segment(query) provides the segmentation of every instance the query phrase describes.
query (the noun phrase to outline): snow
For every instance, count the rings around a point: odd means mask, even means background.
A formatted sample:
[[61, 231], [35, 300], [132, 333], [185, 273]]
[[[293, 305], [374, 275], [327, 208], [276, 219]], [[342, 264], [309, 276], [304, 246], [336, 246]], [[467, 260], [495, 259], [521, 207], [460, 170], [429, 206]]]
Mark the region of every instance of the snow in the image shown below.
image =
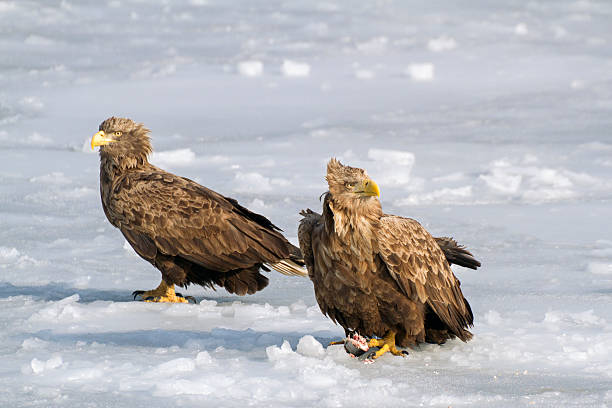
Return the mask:
[[150, 158], [151, 163], [164, 168], [169, 167], [177, 167], [186, 166], [190, 164], [195, 160], [196, 156], [194, 152], [189, 148], [179, 149], [166, 151], [154, 152], [153, 153]]
[[289, 77], [306, 77], [310, 75], [311, 68], [309, 64], [303, 62], [299, 62], [290, 60], [284, 60], [282, 65], [281, 70], [284, 76]]
[[457, 43], [454, 38], [443, 35], [439, 37], [430, 39], [427, 44], [428, 50], [435, 52], [442, 52], [455, 49], [457, 47]]
[[253, 60], [243, 61], [239, 63], [237, 67], [240, 74], [247, 77], [254, 77], [261, 76], [263, 72], [263, 64], [261, 61]]
[[434, 79], [434, 64], [430, 63], [415, 63], [409, 65], [405, 71], [405, 73], [415, 81], [430, 81]]
[[[69, 407], [264, 406], [274, 407], [401, 406], [553, 406], [612, 407], [612, 134], [612, 60], [609, 18], [612, 8], [608, 1], [504, 2], [474, 1], [468, 7], [446, 0], [434, 4], [368, 1], [279, 2], [126, 0], [99, 2], [0, 1], [0, 206], [0, 405]], [[452, 236], [472, 250], [484, 266], [477, 271], [454, 268], [475, 314], [473, 341], [419, 346], [405, 358], [388, 356], [366, 366], [328, 342], [341, 338], [344, 332], [319, 312], [310, 281], [269, 272], [270, 287], [246, 298], [194, 286], [182, 291], [199, 299], [199, 305], [166, 305], [132, 302], [131, 291], [155, 288], [160, 274], [136, 255], [104, 217], [99, 198], [99, 160], [88, 144], [101, 122], [111, 115], [132, 117], [152, 130], [153, 163], [234, 198], [271, 219], [295, 244], [300, 209], [320, 210], [326, 164], [331, 156], [365, 169], [380, 187], [383, 211], [415, 218], [435, 235]]]
[[527, 25], [524, 23], [520, 23], [515, 26], [514, 30], [516, 34], [516, 35], [523, 36], [527, 35], [529, 32]]

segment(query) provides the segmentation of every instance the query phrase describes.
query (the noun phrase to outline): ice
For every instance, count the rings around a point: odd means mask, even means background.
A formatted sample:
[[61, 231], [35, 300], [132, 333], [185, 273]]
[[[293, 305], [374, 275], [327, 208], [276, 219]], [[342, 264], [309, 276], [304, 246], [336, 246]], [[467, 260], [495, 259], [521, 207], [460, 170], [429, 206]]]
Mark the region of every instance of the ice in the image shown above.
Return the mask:
[[434, 64], [430, 63], [415, 63], [408, 66], [405, 71], [406, 75], [407, 75], [415, 81], [430, 81], [434, 79]]
[[39, 374], [45, 371], [52, 370], [60, 367], [63, 363], [62, 357], [58, 355], [53, 357], [46, 361], [41, 361], [36, 358], [32, 359], [30, 365], [31, 369], [34, 374]]
[[261, 61], [253, 60], [243, 61], [238, 64], [237, 68], [239, 73], [244, 76], [251, 77], [261, 76], [263, 72], [263, 64]]
[[244, 173], [239, 171], [235, 176], [234, 181], [234, 185], [233, 190], [237, 192], [249, 192], [253, 193], [258, 192], [268, 192], [273, 190], [270, 178], [266, 177], [259, 173], [255, 172]]
[[529, 32], [527, 25], [524, 23], [519, 23], [515, 26], [514, 30], [515, 34], [520, 36], [524, 36], [528, 34]]
[[[502, 2], [473, 1], [467, 7], [456, 2], [320, 1], [286, 2], [123, 0], [97, 2], [12, 0], [0, 2], [0, 352], [0, 405], [19, 407], [247, 406], [286, 407], [340, 406], [601, 407], [612, 405], [612, 206], [612, 58], [610, 43], [612, 6], [608, 1]], [[474, 313], [473, 340], [412, 348], [406, 358], [388, 356], [366, 366], [329, 342], [342, 339], [346, 333], [318, 310], [311, 281], [268, 272], [269, 286], [255, 295], [240, 297], [195, 286], [178, 290], [199, 299], [197, 305], [166, 305], [132, 301], [132, 291], [156, 288], [160, 273], [137, 255], [105, 217], [99, 196], [99, 157], [89, 144], [101, 121], [112, 115], [131, 117], [152, 130], [153, 164], [198, 182], [268, 217], [296, 245], [299, 209], [321, 210], [326, 162], [332, 157], [365, 169], [380, 188], [383, 212], [415, 218], [435, 236], [453, 236], [484, 264], [477, 272], [453, 267]]]
[[355, 71], [355, 76], [356, 78], [366, 80], [371, 79], [375, 77], [375, 73], [373, 71], [365, 69], [359, 69]]
[[462, 186], [464, 187], [452, 188], [444, 188], [425, 193], [414, 193], [405, 198], [396, 201], [394, 205], [401, 206], [412, 205], [435, 204], [459, 204], [466, 201], [473, 196], [472, 190], [472, 186]]
[[[612, 263], [590, 262], [588, 265], [588, 271], [593, 274], [600, 275], [612, 275]], [[612, 255], [612, 251], [610, 251], [610, 255]]]
[[407, 185], [410, 181], [410, 174], [415, 162], [415, 158], [414, 154], [410, 152], [381, 149], [368, 149], [368, 158], [375, 161], [378, 166], [375, 167], [377, 178], [381, 184], [392, 186]]
[[428, 41], [427, 46], [430, 51], [437, 52], [441, 52], [455, 49], [457, 47], [457, 43], [455, 39], [451, 37], [445, 36], [441, 36], [437, 38], [433, 38]]
[[384, 36], [379, 36], [381, 37], [376, 37], [364, 42], [360, 43], [356, 45], [357, 50], [363, 53], [368, 54], [379, 54], [383, 53], [386, 49], [389, 42], [388, 38]]
[[297, 346], [297, 352], [305, 356], [316, 357], [322, 357], [326, 354], [320, 342], [318, 342], [312, 335], [308, 335], [301, 338]]
[[37, 264], [40, 263], [28, 255], [22, 255], [20, 251], [15, 248], [4, 247], [0, 246], [0, 268], [4, 268], [6, 269], [11, 268], [24, 269]]
[[195, 160], [196, 156], [194, 152], [189, 148], [183, 148], [185, 149], [180, 149], [165, 151], [153, 152], [150, 159], [151, 162], [162, 167], [179, 167], [186, 166], [190, 164]]
[[284, 76], [291, 77], [309, 77], [311, 68], [309, 64], [303, 62], [299, 62], [290, 60], [284, 60], [282, 65], [281, 70]]
[[53, 173], [31, 178], [29, 182], [45, 184], [49, 183], [54, 184], [69, 184], [73, 181], [61, 172], [53, 172]]

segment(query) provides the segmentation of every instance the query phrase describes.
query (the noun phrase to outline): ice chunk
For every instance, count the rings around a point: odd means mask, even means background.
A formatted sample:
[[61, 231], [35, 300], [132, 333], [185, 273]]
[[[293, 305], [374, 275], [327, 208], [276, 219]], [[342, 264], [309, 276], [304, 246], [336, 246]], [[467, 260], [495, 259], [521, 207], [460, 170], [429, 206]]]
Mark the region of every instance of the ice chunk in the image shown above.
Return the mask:
[[298, 62], [290, 60], [284, 60], [284, 61], [281, 67], [281, 71], [284, 76], [289, 77], [306, 77], [310, 75], [311, 68], [309, 64], [301, 62]]
[[30, 365], [31, 369], [34, 374], [39, 374], [47, 370], [51, 370], [59, 367], [63, 365], [63, 358], [59, 355], [55, 355], [46, 361], [42, 361], [36, 358], [32, 359]]
[[368, 150], [368, 158], [372, 160], [385, 162], [401, 166], [412, 168], [415, 161], [415, 157], [413, 153], [405, 151], [394, 150], [380, 149], [375, 149], [373, 148]]
[[191, 164], [195, 159], [196, 155], [189, 147], [184, 149], [179, 149], [167, 151], [155, 152], [151, 155], [151, 162], [162, 167], [167, 166], [174, 166], [172, 167], [185, 166]]
[[290, 343], [288, 341], [284, 340], [280, 348], [277, 346], [270, 346], [266, 348], [266, 353], [269, 360], [273, 362], [281, 360], [287, 357], [287, 356], [295, 354], [291, 347]]
[[378, 183], [391, 186], [404, 185], [410, 183], [410, 174], [415, 162], [415, 157], [413, 153], [404, 151], [381, 149], [368, 149], [368, 158], [375, 161], [379, 164], [376, 169]]
[[439, 36], [441, 37], [431, 39], [428, 41], [427, 46], [430, 51], [437, 52], [441, 52], [454, 49], [456, 48], [457, 44], [454, 38], [446, 36]]
[[325, 351], [321, 343], [317, 341], [314, 337], [310, 335], [306, 335], [301, 338], [298, 343], [297, 348], [297, 353], [307, 356], [321, 358], [325, 355]]
[[34, 265], [38, 265], [40, 262], [26, 255], [22, 255], [16, 248], [11, 248], [0, 246], [0, 268], [8, 268], [14, 266], [21, 269]]
[[389, 41], [387, 37], [383, 36], [379, 36], [371, 39], [365, 42], [357, 44], [357, 50], [366, 54], [378, 54], [383, 53], [386, 49]]
[[598, 275], [612, 275], [612, 263], [592, 262], [591, 261], [588, 265], [588, 271], [593, 274]]
[[263, 62], [256, 60], [249, 60], [247, 61], [243, 61], [238, 63], [237, 67], [238, 71], [242, 76], [253, 77], [261, 76], [263, 72]]
[[255, 172], [249, 172], [245, 173], [239, 172], [235, 174], [234, 181], [234, 185], [233, 190], [237, 192], [250, 192], [255, 193], [268, 192], [273, 190], [271, 183], [270, 178], [264, 176], [259, 173]]
[[495, 168], [488, 174], [478, 176], [493, 190], [505, 194], [513, 194], [517, 193], [521, 185], [523, 179], [521, 175], [510, 174], [502, 169]]
[[196, 362], [192, 359], [186, 358], [177, 358], [158, 365], [154, 370], [164, 376], [171, 375], [178, 373], [185, 372], [189, 372], [195, 370], [196, 366]]
[[527, 35], [529, 32], [529, 31], [526, 24], [524, 23], [519, 23], [514, 27], [514, 31], [516, 35], [523, 36]]
[[410, 65], [405, 69], [405, 74], [415, 81], [430, 81], [434, 79], [434, 64], [430, 63], [415, 63]]
[[402, 206], [428, 204], [443, 204], [462, 203], [472, 196], [472, 186], [462, 186], [464, 187], [452, 188], [445, 188], [426, 193], [411, 194], [406, 198], [395, 201], [395, 205]]

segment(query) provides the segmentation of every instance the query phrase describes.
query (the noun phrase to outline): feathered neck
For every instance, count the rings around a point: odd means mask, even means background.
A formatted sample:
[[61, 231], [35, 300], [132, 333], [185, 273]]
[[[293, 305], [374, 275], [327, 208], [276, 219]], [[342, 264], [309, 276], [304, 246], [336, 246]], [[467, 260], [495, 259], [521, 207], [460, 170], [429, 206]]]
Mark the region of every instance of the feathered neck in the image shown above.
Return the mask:
[[341, 240], [346, 240], [351, 237], [368, 241], [374, 236], [375, 230], [379, 228], [380, 219], [382, 215], [382, 211], [380, 203], [378, 199], [371, 197], [361, 199], [347, 199], [341, 196], [337, 198], [328, 191], [325, 195], [323, 210], [323, 215], [328, 234], [332, 234]]
[[118, 143], [102, 146], [100, 150], [101, 170], [107, 173], [111, 178], [128, 170], [149, 166], [148, 157], [152, 150], [148, 129], [141, 127], [132, 131], [130, 135], [126, 137]]

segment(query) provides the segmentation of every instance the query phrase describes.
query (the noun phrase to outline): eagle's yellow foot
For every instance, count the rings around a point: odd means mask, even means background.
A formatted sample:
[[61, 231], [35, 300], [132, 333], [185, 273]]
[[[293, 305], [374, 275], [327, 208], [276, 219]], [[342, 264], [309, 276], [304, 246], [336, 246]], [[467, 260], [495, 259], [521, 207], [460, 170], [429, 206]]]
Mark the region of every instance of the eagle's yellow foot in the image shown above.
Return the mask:
[[403, 356], [408, 355], [408, 352], [404, 350], [398, 350], [395, 344], [395, 332], [390, 331], [381, 339], [370, 339], [368, 343], [368, 347], [377, 347], [381, 348], [372, 356], [372, 359], [376, 359], [378, 358], [387, 352], [390, 352], [394, 355], [399, 356]]
[[134, 291], [132, 294], [135, 300], [138, 295], [146, 302], [157, 302], [180, 303], [189, 303], [189, 301], [194, 301], [192, 302], [197, 303], [195, 299], [191, 296], [184, 297], [181, 293], [175, 293], [174, 285], [168, 285], [163, 279], [160, 285], [156, 289], [148, 291]]

